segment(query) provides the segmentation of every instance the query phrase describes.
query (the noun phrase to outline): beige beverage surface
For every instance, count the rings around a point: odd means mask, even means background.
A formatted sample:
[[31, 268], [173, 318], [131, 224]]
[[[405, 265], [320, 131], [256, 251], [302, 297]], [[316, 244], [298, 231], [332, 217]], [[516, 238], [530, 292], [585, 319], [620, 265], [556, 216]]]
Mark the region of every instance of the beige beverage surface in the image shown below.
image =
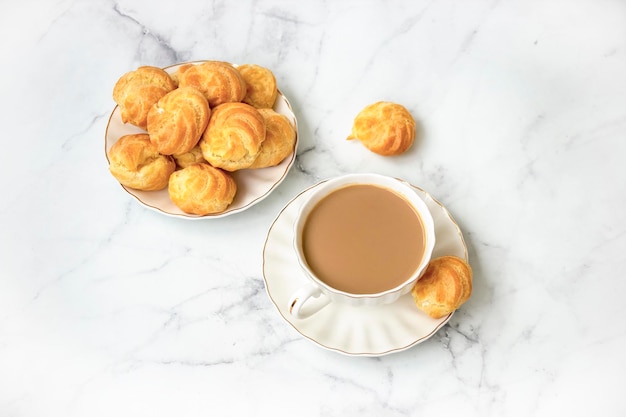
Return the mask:
[[359, 294], [373, 294], [391, 289], [403, 283], [414, 273], [422, 259], [425, 247], [425, 235], [420, 217], [404, 198], [388, 189], [372, 185], [350, 185], [335, 191], [320, 201], [312, 211], [306, 222], [303, 233], [303, 251], [308, 264], [317, 277], [332, 287], [342, 291]]

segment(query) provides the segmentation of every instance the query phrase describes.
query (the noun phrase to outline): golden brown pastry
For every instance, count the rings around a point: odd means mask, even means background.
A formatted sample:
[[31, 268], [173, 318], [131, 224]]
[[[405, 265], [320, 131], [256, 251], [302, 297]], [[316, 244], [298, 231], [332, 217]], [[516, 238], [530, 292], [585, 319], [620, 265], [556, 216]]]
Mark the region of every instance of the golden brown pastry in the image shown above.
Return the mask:
[[159, 154], [156, 147], [151, 143], [148, 134], [132, 134], [121, 137], [110, 149], [108, 155], [110, 173], [123, 185], [135, 189], [149, 191], [164, 189], [168, 184], [169, 177], [177, 166], [171, 157]]
[[398, 155], [403, 153], [410, 148], [415, 139], [416, 133], [416, 123], [413, 117], [405, 107], [399, 104], [381, 101], [367, 106], [358, 114], [354, 120], [351, 134], [347, 139], [358, 139], [371, 151], [381, 155], [387, 156]]
[[170, 76], [174, 82], [178, 89], [179, 85], [179, 75], [194, 64], [190, 63], [185, 63], [187, 64], [183, 64], [179, 65], [175, 71], [170, 72]]
[[191, 87], [180, 87], [166, 94], [152, 107], [148, 114], [147, 129], [150, 139], [160, 153], [165, 155], [180, 154], [188, 152], [197, 144], [207, 126], [211, 112], [207, 100], [201, 92]]
[[194, 66], [194, 64], [192, 63], [186, 63], [179, 65], [176, 71], [172, 72], [170, 75], [178, 87], [180, 83], [180, 75], [188, 69]]
[[286, 116], [276, 112], [272, 109], [267, 108], [257, 109], [264, 119], [266, 127], [266, 137], [262, 144], [258, 156], [249, 168], [263, 168], [277, 165], [293, 152], [296, 139], [296, 131]]
[[454, 256], [444, 256], [431, 261], [423, 275], [416, 283], [412, 289], [412, 295], [416, 305], [430, 316], [437, 319], [445, 316], [459, 308], [470, 297], [472, 290], [472, 270], [468, 263], [462, 259]]
[[265, 123], [263, 117], [257, 109], [245, 103], [226, 103], [214, 108], [208, 126], [203, 135], [200, 144], [203, 156], [212, 166], [224, 169], [228, 171], [234, 171], [250, 167], [258, 155], [266, 135]]
[[160, 68], [149, 66], [142, 66], [121, 76], [116, 83], [113, 90], [113, 99], [120, 106], [121, 118], [124, 123], [130, 123], [143, 129], [146, 129], [147, 123], [147, 115], [152, 106], [163, 96], [176, 88], [176, 84], [167, 72]]
[[247, 86], [247, 91], [245, 96], [242, 101], [251, 105], [257, 108], [273, 108], [275, 102], [278, 94], [276, 79], [272, 71], [267, 68], [254, 64], [246, 64], [237, 67], [243, 78]]
[[198, 163], [204, 163], [208, 162], [203, 158], [202, 151], [198, 144], [188, 152], [181, 154], [176, 154], [172, 155], [174, 158], [178, 167], [183, 168]]
[[228, 173], [204, 163], [190, 165], [183, 169], [176, 171], [170, 176], [168, 190], [169, 196], [173, 203], [186, 213], [200, 215], [213, 214], [223, 212], [233, 201], [237, 188], [235, 181]]
[[177, 76], [179, 83], [179, 87], [183, 87], [187, 86], [196, 88], [204, 94], [208, 101], [211, 108], [227, 102], [239, 102], [245, 97], [247, 89], [246, 84], [240, 72], [230, 63], [219, 61], [208, 61], [195, 65], [185, 65], [180, 67], [178, 71]]

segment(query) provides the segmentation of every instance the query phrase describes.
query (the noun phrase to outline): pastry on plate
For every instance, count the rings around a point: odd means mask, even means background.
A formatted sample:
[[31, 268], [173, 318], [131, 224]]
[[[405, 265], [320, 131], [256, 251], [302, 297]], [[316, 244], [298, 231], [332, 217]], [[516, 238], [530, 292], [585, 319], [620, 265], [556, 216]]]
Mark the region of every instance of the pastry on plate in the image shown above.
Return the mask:
[[168, 188], [169, 196], [173, 203], [186, 213], [200, 215], [205, 215], [223, 212], [232, 202], [237, 190], [236, 183], [229, 173], [213, 167], [206, 163], [198, 163], [177, 171], [170, 176]]
[[225, 103], [214, 108], [207, 128], [200, 141], [200, 145], [204, 159], [209, 162], [212, 166], [232, 171], [248, 168], [252, 165], [258, 155], [266, 135], [265, 121], [259, 111], [251, 105], [244, 103]]
[[180, 87], [163, 96], [151, 109], [148, 114], [147, 129], [150, 139], [160, 153], [167, 155], [186, 153], [196, 146], [208, 124], [211, 112], [206, 98], [201, 92], [191, 87]]
[[237, 68], [245, 80], [247, 87], [247, 91], [245, 96], [242, 101], [251, 105], [257, 108], [272, 108], [276, 100], [278, 94], [277, 83], [274, 74], [270, 69], [254, 64], [243, 64]]
[[148, 191], [160, 190], [167, 187], [169, 178], [177, 165], [171, 157], [160, 154], [156, 148], [151, 142], [147, 134], [133, 134], [122, 136], [108, 151], [109, 169], [113, 176], [123, 185], [134, 189]]
[[454, 256], [444, 256], [432, 260], [422, 276], [416, 283], [412, 289], [412, 295], [417, 307], [432, 317], [437, 319], [446, 316], [460, 307], [470, 297], [472, 290], [472, 270], [468, 263], [462, 259]]
[[261, 145], [261, 148], [257, 157], [250, 168], [263, 168], [277, 165], [293, 152], [296, 139], [296, 130], [286, 116], [268, 108], [262, 108], [257, 110], [263, 116], [266, 127], [266, 135], [265, 139]]
[[373, 152], [385, 156], [390, 156], [402, 154], [409, 149], [415, 140], [416, 132], [416, 122], [408, 110], [403, 106], [396, 103], [382, 101], [367, 106], [358, 114], [354, 120], [351, 134], [347, 139], [358, 139], [366, 147]]
[[129, 123], [146, 130], [148, 112], [157, 101], [166, 94], [176, 88], [176, 84], [167, 72], [160, 68], [149, 66], [142, 66], [134, 70], [126, 73], [119, 78], [114, 87], [113, 92], [113, 99], [119, 105], [121, 118], [123, 123]]
[[230, 63], [219, 61], [206, 61], [199, 64], [188, 64], [181, 66], [178, 70], [176, 75], [179, 87], [193, 87], [202, 92], [207, 99], [211, 108], [227, 102], [239, 102], [245, 97], [247, 89], [246, 84], [240, 72]]
[[203, 158], [202, 151], [198, 144], [188, 152], [180, 154], [174, 154], [172, 155], [175, 160], [178, 167], [183, 168], [198, 163], [204, 163], [208, 162]]

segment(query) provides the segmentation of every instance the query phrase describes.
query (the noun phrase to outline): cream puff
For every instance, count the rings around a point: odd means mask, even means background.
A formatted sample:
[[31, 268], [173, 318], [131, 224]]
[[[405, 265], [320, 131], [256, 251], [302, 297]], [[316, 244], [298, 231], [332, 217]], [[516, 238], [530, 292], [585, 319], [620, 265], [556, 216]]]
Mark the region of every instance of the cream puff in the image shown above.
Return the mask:
[[198, 163], [174, 172], [169, 179], [168, 191], [171, 201], [184, 212], [197, 215], [204, 215], [220, 213], [226, 210], [233, 200], [237, 190], [236, 183], [229, 173], [213, 167], [205, 163]]
[[417, 307], [432, 317], [437, 319], [446, 316], [460, 307], [471, 296], [473, 276], [471, 266], [463, 259], [453, 256], [444, 256], [432, 260], [422, 276], [416, 283], [412, 289], [412, 295]]
[[116, 83], [113, 89], [113, 99], [119, 105], [122, 122], [132, 124], [146, 130], [148, 112], [157, 101], [166, 94], [176, 88], [175, 82], [165, 70], [156, 67], [148, 66], [142, 66], [121, 76]]
[[201, 92], [191, 87], [179, 87], [162, 97], [152, 108], [148, 114], [147, 125], [147, 130], [151, 140], [161, 154], [169, 155], [186, 153], [196, 146], [208, 124], [209, 118], [211, 113], [207, 99]]
[[347, 138], [348, 140], [357, 139], [367, 148], [373, 152], [385, 156], [390, 156], [402, 154], [410, 148], [414, 141], [416, 136], [416, 122], [408, 110], [402, 105], [395, 103], [382, 101], [367, 106], [358, 114], [354, 120], [351, 135]]
[[200, 141], [200, 145], [204, 159], [209, 162], [212, 166], [232, 171], [248, 168], [253, 164], [259, 153], [266, 136], [266, 129], [263, 117], [256, 108], [245, 103], [224, 103], [214, 109], [207, 128]]
[[160, 190], [167, 187], [170, 175], [174, 172], [176, 165], [171, 157], [160, 154], [156, 148], [151, 142], [147, 134], [133, 134], [122, 136], [108, 151], [109, 169], [112, 175], [123, 185], [134, 189], [148, 191]]

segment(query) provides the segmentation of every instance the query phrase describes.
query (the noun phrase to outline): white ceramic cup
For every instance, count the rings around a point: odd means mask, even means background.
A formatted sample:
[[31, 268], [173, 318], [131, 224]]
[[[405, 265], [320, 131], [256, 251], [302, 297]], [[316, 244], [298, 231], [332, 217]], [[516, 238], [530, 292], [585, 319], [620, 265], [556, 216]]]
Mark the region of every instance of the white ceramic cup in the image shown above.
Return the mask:
[[[420, 278], [430, 261], [435, 242], [434, 223], [430, 212], [425, 203], [413, 189], [405, 182], [388, 176], [366, 173], [368, 174], [348, 174], [330, 179], [322, 183], [309, 194], [299, 210], [294, 225], [294, 246], [299, 264], [309, 282], [294, 292], [289, 301], [288, 309], [293, 318], [302, 319], [316, 313], [330, 303], [344, 303], [354, 306], [376, 305], [392, 303], [401, 296], [410, 292], [416, 281]], [[320, 280], [310, 268], [304, 255], [302, 243], [303, 230], [309, 214], [318, 203], [329, 194], [343, 187], [358, 184], [369, 184], [379, 186], [392, 191], [404, 198], [420, 216], [423, 225], [425, 237], [425, 249], [420, 263], [411, 276], [398, 286], [375, 294], [357, 294], [345, 292], [332, 287]]]

